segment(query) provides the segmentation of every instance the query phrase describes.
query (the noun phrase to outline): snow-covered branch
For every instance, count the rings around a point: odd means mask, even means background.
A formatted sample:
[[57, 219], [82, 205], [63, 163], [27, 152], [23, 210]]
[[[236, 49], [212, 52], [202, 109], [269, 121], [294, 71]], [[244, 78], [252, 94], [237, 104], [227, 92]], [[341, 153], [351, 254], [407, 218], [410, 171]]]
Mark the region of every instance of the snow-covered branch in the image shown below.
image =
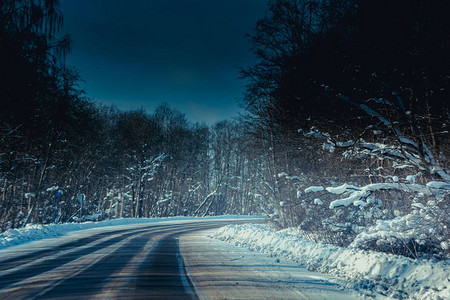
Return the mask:
[[[388, 158], [392, 160], [398, 160], [407, 161], [422, 170], [427, 170], [431, 175], [435, 174], [447, 182], [450, 182], [450, 176], [447, 171], [442, 168], [425, 141], [422, 133], [419, 127], [413, 125], [411, 112], [406, 111], [404, 104], [398, 92], [392, 89], [392, 93], [397, 103], [395, 103], [383, 98], [371, 98], [363, 103], [359, 103], [323, 84], [327, 92], [347, 103], [360, 109], [365, 115], [373, 118], [378, 121], [377, 126], [380, 125], [393, 134], [391, 139], [383, 139], [381, 143], [377, 143], [365, 141], [363, 137], [369, 129], [373, 129], [374, 123], [364, 130], [356, 140], [340, 141], [328, 133], [321, 132], [314, 125], [308, 133], [298, 130], [306, 137], [324, 139], [327, 141], [323, 144], [323, 148], [333, 152], [335, 148], [351, 148], [352, 151], [344, 153], [345, 156], [354, 155], [368, 155], [381, 160]], [[383, 105], [391, 110], [395, 110], [409, 121], [408, 127], [414, 127], [417, 132], [412, 138], [407, 133], [403, 133], [397, 122], [390, 120], [389, 115], [385, 115], [367, 104], [374, 101], [376, 105]], [[373, 134], [377, 135], [375, 129]]]
[[436, 193], [450, 193], [450, 184], [445, 182], [431, 181], [425, 185], [409, 183], [379, 183], [369, 184], [361, 187], [353, 186], [346, 183], [340, 186], [334, 187], [330, 187], [312, 186], [305, 189], [305, 193], [309, 193], [326, 191], [329, 193], [337, 195], [343, 195], [347, 197], [332, 201], [329, 206], [330, 210], [341, 206], [348, 206], [352, 204], [356, 206], [364, 207], [367, 203], [366, 201], [371, 194], [376, 191], [387, 190], [396, 190], [411, 193], [419, 193], [423, 196], [430, 196]]

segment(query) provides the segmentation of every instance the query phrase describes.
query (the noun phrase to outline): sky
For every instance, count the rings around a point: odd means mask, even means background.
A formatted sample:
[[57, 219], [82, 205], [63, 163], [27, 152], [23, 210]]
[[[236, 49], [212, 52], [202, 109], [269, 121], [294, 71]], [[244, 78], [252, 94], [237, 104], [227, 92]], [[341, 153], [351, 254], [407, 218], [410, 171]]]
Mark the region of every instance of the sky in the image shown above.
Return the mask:
[[60, 0], [60, 7], [64, 16], [64, 32], [70, 34], [74, 42], [72, 51], [66, 60], [68, 65], [74, 66], [79, 72], [83, 81], [81, 86], [90, 98], [106, 104], [112, 104], [123, 110], [143, 108], [150, 113], [155, 107], [164, 102], [184, 113], [190, 121], [212, 124], [218, 121], [231, 118], [239, 114], [239, 105], [245, 85], [239, 78], [239, 68], [251, 65], [256, 60], [251, 50], [251, 41], [245, 34], [253, 34], [257, 20], [264, 16], [266, 9], [266, 0]]

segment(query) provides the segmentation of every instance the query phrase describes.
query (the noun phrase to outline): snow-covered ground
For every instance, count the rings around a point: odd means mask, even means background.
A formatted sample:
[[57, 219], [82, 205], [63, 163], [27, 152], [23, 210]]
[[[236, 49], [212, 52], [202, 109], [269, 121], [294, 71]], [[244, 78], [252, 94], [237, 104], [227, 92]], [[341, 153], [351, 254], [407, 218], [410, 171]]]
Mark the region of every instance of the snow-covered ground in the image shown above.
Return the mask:
[[[423, 299], [450, 299], [450, 261], [436, 262], [424, 260], [415, 260], [404, 257], [353, 248], [342, 248], [334, 246], [316, 243], [298, 237], [293, 230], [276, 231], [270, 225], [254, 224], [230, 225], [222, 228], [210, 236], [236, 245], [266, 253], [271, 256], [283, 257], [294, 261], [312, 271], [317, 271], [342, 278], [347, 282], [347, 288], [351, 288], [375, 297]], [[42, 243], [46, 245], [57, 242], [57, 237], [70, 236], [82, 231], [83, 235], [113, 230], [160, 224], [174, 224], [189, 221], [218, 220], [245, 220], [251, 222], [260, 217], [232, 216], [197, 218], [186, 217], [139, 219], [120, 219], [98, 222], [90, 222], [75, 224], [30, 225], [25, 228], [10, 230], [0, 234], [0, 255], [10, 247], [20, 245], [27, 246], [28, 242]]]
[[366, 251], [354, 248], [344, 248], [312, 242], [298, 237], [289, 230], [275, 231], [270, 225], [254, 224], [245, 224], [243, 225], [230, 225], [219, 229], [212, 237], [240, 246], [266, 253], [272, 256], [280, 256], [293, 260], [309, 269], [334, 275], [344, 279], [348, 282], [348, 286], [375, 297], [383, 296], [400, 299], [450, 299], [450, 261], [436, 262], [425, 260], [415, 260], [404, 257], [371, 251]]
[[309, 271], [305, 268], [298, 266], [295, 262], [278, 257], [270, 257], [262, 253], [235, 246], [219, 240], [206, 237], [215, 233], [215, 229], [210, 230], [190, 232], [179, 237], [179, 245], [187, 273], [199, 299], [285, 299], [344, 300], [369, 299], [357, 291], [344, 287], [345, 281], [332, 275]]
[[[182, 287], [191, 286], [199, 299], [331, 299], [342, 300], [361, 299], [361, 295], [353, 290], [344, 288], [340, 280], [331, 275], [312, 272], [300, 267], [294, 262], [278, 257], [273, 257], [207, 237], [215, 232], [218, 227], [238, 221], [247, 222], [258, 222], [262, 220], [245, 217], [221, 217], [219, 218], [174, 218], [154, 220], [127, 220], [108, 222], [96, 223], [96, 227], [66, 232], [65, 236], [39, 240], [0, 250], [0, 298], [56, 298], [60, 297], [105, 299], [110, 298], [131, 298], [151, 295], [170, 298], [181, 294], [186, 295]], [[149, 276], [155, 279], [151, 285], [140, 284], [141, 280], [148, 282]], [[174, 268], [174, 258], [179, 264], [178, 268]], [[181, 287], [176, 279], [181, 275]], [[68, 226], [54, 225], [55, 229]], [[100, 236], [90, 236], [101, 232]], [[93, 223], [83, 227], [92, 227]]]
[[261, 218], [257, 216], [240, 216], [231, 215], [227, 216], [209, 217], [204, 218], [188, 217], [151, 218], [128, 218], [118, 219], [96, 222], [73, 223], [40, 225], [28, 225], [24, 228], [16, 229], [10, 229], [0, 234], [0, 250], [6, 248], [40, 240], [60, 237], [76, 231], [92, 229], [113, 230], [115, 226], [127, 225], [132, 226], [146, 225], [154, 223], [159, 223], [164, 222], [168, 223], [188, 221], [217, 220], [237, 220]]

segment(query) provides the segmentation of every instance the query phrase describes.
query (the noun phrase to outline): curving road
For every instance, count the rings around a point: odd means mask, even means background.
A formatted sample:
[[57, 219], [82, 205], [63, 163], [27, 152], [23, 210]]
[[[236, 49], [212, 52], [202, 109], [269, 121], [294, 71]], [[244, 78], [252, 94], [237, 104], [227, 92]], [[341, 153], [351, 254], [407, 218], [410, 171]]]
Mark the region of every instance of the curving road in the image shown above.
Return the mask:
[[289, 263], [276, 261], [272, 258], [205, 237], [207, 233], [216, 228], [226, 225], [232, 221], [188, 221], [169, 224], [143, 225], [95, 233], [91, 231], [65, 238], [61, 238], [39, 248], [17, 251], [15, 246], [10, 248], [7, 256], [4, 249], [0, 258], [0, 299], [199, 299], [316, 299], [321, 298], [348, 299], [352, 296], [322, 276], [314, 279], [310, 273], [301, 268], [303, 279], [298, 279], [294, 273], [294, 267]]

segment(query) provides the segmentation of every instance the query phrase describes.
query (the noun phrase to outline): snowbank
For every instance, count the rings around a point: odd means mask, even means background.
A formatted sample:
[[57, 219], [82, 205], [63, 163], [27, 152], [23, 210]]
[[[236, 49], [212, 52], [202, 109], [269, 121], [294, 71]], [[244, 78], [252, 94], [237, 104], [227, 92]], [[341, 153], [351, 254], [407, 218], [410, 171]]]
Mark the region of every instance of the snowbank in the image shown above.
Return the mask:
[[24, 228], [16, 229], [10, 229], [0, 234], [0, 249], [22, 244], [33, 241], [49, 238], [54, 238], [66, 235], [71, 232], [96, 228], [124, 225], [130, 225], [147, 224], [163, 222], [184, 221], [220, 220], [247, 219], [261, 218], [262, 217], [242, 216], [234, 216], [224, 216], [200, 218], [196, 217], [181, 217], [159, 218], [127, 218], [110, 220], [98, 222], [71, 223], [43, 225], [28, 225]]
[[393, 298], [402, 299], [406, 298], [415, 299], [450, 299], [450, 261], [436, 263], [431, 261], [421, 260], [415, 260], [404, 257], [350, 248], [344, 248], [316, 243], [300, 238], [285, 231], [276, 232], [267, 225], [260, 225], [246, 224], [244, 225], [232, 225], [224, 227], [215, 233], [213, 237], [230, 243], [273, 255], [283, 256], [305, 266], [309, 269], [331, 274], [345, 279], [351, 287], [364, 290], [370, 294], [376, 293]]

